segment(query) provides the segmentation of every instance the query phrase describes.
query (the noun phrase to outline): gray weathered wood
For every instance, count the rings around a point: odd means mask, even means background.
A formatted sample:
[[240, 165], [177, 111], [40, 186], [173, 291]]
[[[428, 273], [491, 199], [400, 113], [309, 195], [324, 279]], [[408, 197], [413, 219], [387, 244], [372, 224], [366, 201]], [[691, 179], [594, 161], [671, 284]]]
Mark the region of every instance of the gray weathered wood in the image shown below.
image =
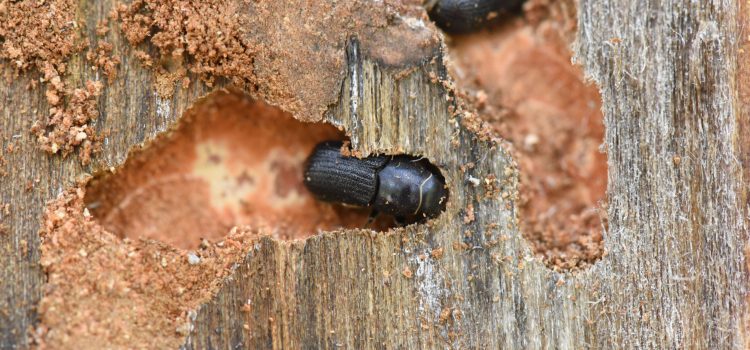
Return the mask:
[[[339, 101], [324, 118], [347, 129], [362, 152], [397, 150], [427, 156], [444, 170], [452, 196], [446, 213], [431, 224], [378, 235], [365, 231], [333, 232], [290, 243], [263, 238], [213, 299], [198, 310], [186, 348], [272, 347], [421, 348], [741, 348], [745, 346], [748, 274], [745, 257], [748, 228], [747, 183], [740, 160], [748, 157], [738, 137], [746, 117], [738, 92], [739, 4], [729, 0], [708, 2], [670, 1], [580, 0], [575, 58], [601, 87], [606, 125], [606, 147], [609, 158], [609, 230], [605, 236], [607, 255], [589, 270], [565, 274], [552, 272], [533, 256], [518, 229], [515, 196], [484, 199], [485, 189], [465, 182], [468, 175], [480, 178], [496, 175], [501, 192], [515, 193], [518, 177], [511, 158], [501, 145], [477, 139], [450, 111], [449, 93], [430, 76], [446, 78], [441, 54], [405, 68], [390, 66], [366, 56], [355, 41], [349, 42], [347, 71]], [[197, 82], [165, 102], [156, 96], [151, 86], [152, 76], [126, 56], [118, 80], [104, 91], [98, 128], [115, 130], [97, 163], [82, 169], [74, 158], [64, 160], [39, 153], [27, 132], [33, 110], [45, 107], [43, 91], [24, 89], [32, 75], [0, 84], [3, 146], [14, 141], [17, 151], [6, 156], [12, 170], [0, 183], [1, 202], [11, 204], [11, 217], [3, 217], [11, 232], [0, 238], [0, 348], [26, 344], [25, 331], [35, 321], [34, 306], [41, 294], [37, 230], [44, 200], [51, 199], [81, 173], [121, 163], [130, 147], [160, 132], [209, 89]], [[86, 11], [90, 28], [109, 11], [110, 1]], [[462, 218], [471, 203], [477, 218], [467, 225]], [[250, 313], [239, 311], [248, 298], [255, 304]], [[476, 167], [464, 174], [458, 166], [474, 161]], [[27, 181], [40, 179], [30, 192], [23, 190]], [[124, 44], [114, 34], [111, 40], [122, 53]], [[443, 248], [442, 259], [432, 258], [430, 252]], [[78, 58], [73, 65], [85, 73], [85, 63]], [[414, 273], [410, 279], [401, 273], [407, 268]]]

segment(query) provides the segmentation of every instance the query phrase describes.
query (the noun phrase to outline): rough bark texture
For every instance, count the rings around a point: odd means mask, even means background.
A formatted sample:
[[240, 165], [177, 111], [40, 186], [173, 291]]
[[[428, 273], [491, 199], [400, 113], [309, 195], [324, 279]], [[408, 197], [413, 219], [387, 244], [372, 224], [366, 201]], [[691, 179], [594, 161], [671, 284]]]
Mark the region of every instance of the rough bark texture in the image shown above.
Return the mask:
[[[445, 348], [742, 348], [747, 344], [745, 323], [748, 275], [745, 255], [748, 229], [747, 186], [741, 161], [747, 158], [741, 125], [747, 125], [746, 98], [737, 97], [744, 78], [739, 62], [740, 5], [730, 0], [706, 2], [670, 1], [580, 0], [576, 59], [601, 87], [607, 130], [605, 144], [609, 158], [609, 229], [606, 235], [606, 256], [589, 270], [568, 274], [554, 273], [534, 258], [518, 230], [515, 198], [517, 171], [504, 147], [475, 137], [472, 118], [452, 115], [450, 93], [434, 77], [447, 79], [440, 52], [406, 68], [366, 57], [355, 38], [347, 43], [347, 72], [338, 103], [330, 108], [324, 119], [346, 129], [356, 147], [364, 153], [393, 150], [427, 156], [442, 169], [452, 195], [446, 213], [430, 224], [376, 235], [364, 230], [328, 233], [293, 243], [264, 238], [247, 256], [216, 297], [196, 312], [193, 332], [187, 337], [184, 348], [274, 347], [301, 348]], [[210, 90], [198, 82], [165, 101], [154, 93], [151, 74], [126, 55], [118, 79], [103, 91], [97, 128], [113, 130], [100, 158], [84, 169], [75, 158], [50, 157], [37, 151], [28, 131], [31, 111], [46, 108], [43, 89], [26, 89], [33, 73], [1, 84], [0, 129], [4, 147], [13, 142], [16, 151], [4, 154], [11, 170], [0, 182], [0, 203], [10, 203], [10, 216], [2, 218], [10, 231], [0, 238], [0, 348], [27, 345], [26, 330], [35, 320], [34, 308], [41, 295], [44, 279], [39, 267], [38, 232], [43, 204], [84, 173], [121, 163], [132, 146], [151, 138], [175, 121], [191, 103]], [[105, 1], [84, 10], [89, 29], [107, 14], [112, 3]], [[71, 61], [72, 79], [83, 81], [89, 70], [79, 56]], [[495, 191], [466, 182], [469, 175], [482, 179], [496, 175]], [[463, 173], [459, 167], [471, 161], [477, 166]], [[240, 312], [249, 299], [253, 305], [251, 312]], [[113, 38], [117, 53], [125, 45]], [[463, 219], [473, 209], [475, 220]]]

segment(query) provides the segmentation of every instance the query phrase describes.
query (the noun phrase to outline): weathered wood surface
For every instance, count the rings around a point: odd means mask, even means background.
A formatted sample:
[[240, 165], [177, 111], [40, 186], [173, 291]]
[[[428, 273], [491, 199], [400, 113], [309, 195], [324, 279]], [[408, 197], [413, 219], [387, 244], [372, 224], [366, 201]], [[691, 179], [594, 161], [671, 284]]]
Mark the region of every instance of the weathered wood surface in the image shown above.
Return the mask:
[[[8, 233], [0, 236], [0, 348], [25, 348], [28, 343], [27, 332], [38, 319], [35, 309], [41, 296], [44, 277], [39, 264], [39, 229], [45, 202], [54, 198], [66, 188], [72, 186], [82, 174], [93, 173], [95, 169], [121, 164], [132, 146], [151, 138], [171, 125], [194, 100], [206, 94], [208, 90], [203, 84], [191, 84], [188, 90], [176, 89], [173, 98], [167, 101], [159, 98], [154, 89], [154, 78], [152, 72], [142, 67], [130, 51], [125, 49], [126, 41], [112, 30], [105, 40], [115, 45], [115, 54], [122, 54], [122, 63], [117, 80], [104, 90], [99, 100], [99, 118], [95, 126], [99, 131], [110, 130], [111, 134], [102, 154], [87, 167], [82, 167], [75, 155], [64, 159], [58, 156], [51, 157], [39, 150], [35, 137], [29, 131], [33, 122], [45, 114], [48, 107], [44, 88], [28, 89], [30, 82], [41, 76], [36, 72], [0, 80], [0, 139], [9, 174], [0, 178], [0, 202], [10, 205], [10, 216], [2, 215], [2, 223], [9, 227]], [[103, 1], [84, 4], [78, 22], [86, 24], [86, 35], [93, 44], [99, 40], [94, 32], [98, 21], [108, 16], [114, 2]], [[84, 57], [85, 53], [73, 56], [69, 63], [69, 71], [78, 72], [65, 79], [73, 86], [82, 86], [87, 79], [99, 80]], [[4, 77], [13, 77], [12, 69], [5, 62], [1, 66]], [[15, 145], [12, 153], [6, 151], [9, 144]]]
[[697, 2], [614, 2], [584, 1], [579, 8], [579, 31], [576, 52], [585, 69], [601, 86], [605, 118], [609, 171], [609, 231], [606, 244], [608, 255], [593, 271], [586, 285], [601, 284], [602, 306], [594, 334], [599, 345], [620, 344], [630, 347], [677, 348], [739, 348], [747, 346], [746, 327], [742, 322], [746, 314], [747, 271], [745, 252], [748, 237], [747, 180], [743, 178], [740, 160], [746, 146], [737, 141], [742, 121], [736, 92], [737, 66], [738, 32], [739, 3], [731, 1]]
[[[746, 123], [738, 93], [739, 3], [731, 2], [581, 0], [575, 54], [589, 76], [601, 86], [607, 131], [605, 143], [609, 158], [609, 230], [605, 236], [607, 255], [591, 269], [573, 274], [554, 273], [533, 257], [516, 224], [516, 203], [512, 198], [475, 199], [486, 190], [467, 184], [467, 175], [482, 178], [495, 174], [503, 191], [515, 192], [517, 173], [503, 148], [475, 138], [450, 111], [445, 89], [430, 79], [430, 73], [445, 77], [441, 57], [416, 66], [410, 74], [367, 58], [354, 42], [349, 42], [347, 75], [338, 104], [329, 110], [326, 120], [346, 128], [362, 152], [398, 150], [427, 156], [443, 169], [450, 185], [451, 201], [446, 213], [432, 224], [376, 236], [364, 231], [328, 233], [290, 244], [265, 238], [248, 256], [214, 299], [199, 310], [185, 348], [273, 347], [420, 348], [743, 348], [747, 344], [745, 323], [748, 278], [745, 257], [748, 225], [746, 183], [743, 177], [740, 125]], [[210, 90], [197, 82], [165, 102], [154, 94], [151, 75], [126, 55], [117, 81], [103, 91], [97, 128], [113, 130], [102, 156], [88, 168], [81, 168], [75, 158], [63, 160], [40, 153], [28, 133], [31, 112], [45, 107], [43, 91], [25, 89], [33, 74], [0, 83], [3, 147], [14, 141], [17, 150], [6, 156], [12, 170], [0, 183], [1, 202], [11, 204], [11, 217], [2, 219], [11, 229], [0, 241], [0, 348], [26, 345], [25, 331], [35, 320], [34, 307], [41, 294], [43, 277], [38, 266], [38, 228], [44, 201], [52, 198], [82, 173], [122, 162], [130, 146], [151, 138], [176, 120], [191, 103]], [[106, 0], [83, 10], [89, 29], [110, 10]], [[463, 215], [471, 202], [477, 219], [465, 225]], [[89, 72], [84, 62], [76, 57], [71, 68], [80, 72]], [[474, 161], [476, 168], [462, 174], [459, 165]], [[109, 39], [124, 53], [122, 40], [114, 34]], [[250, 298], [253, 310], [244, 314], [240, 308]], [[439, 260], [429, 254], [440, 247], [445, 253]], [[38, 179], [32, 191], [24, 191], [28, 181]], [[407, 266], [413, 275], [410, 279], [401, 274]]]

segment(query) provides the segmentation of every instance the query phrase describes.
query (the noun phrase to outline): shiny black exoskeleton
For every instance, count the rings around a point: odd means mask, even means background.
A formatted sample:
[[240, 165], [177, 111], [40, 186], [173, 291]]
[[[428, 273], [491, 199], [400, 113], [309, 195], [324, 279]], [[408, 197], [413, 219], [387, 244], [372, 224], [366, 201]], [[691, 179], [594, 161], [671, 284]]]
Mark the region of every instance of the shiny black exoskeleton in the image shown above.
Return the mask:
[[361, 159], [354, 157], [346, 157], [341, 154], [342, 141], [327, 141], [318, 144], [308, 159], [304, 179], [305, 186], [320, 200], [362, 207], [373, 207], [377, 212], [389, 214], [403, 222], [410, 223], [437, 216], [444, 210], [448, 195], [443, 177], [438, 170], [425, 160], [404, 155], [388, 156], [373, 156]]
[[468, 33], [479, 29], [487, 25], [502, 19], [509, 13], [516, 12], [520, 10], [524, 0], [427, 0], [426, 5], [429, 16], [441, 29], [448, 33], [457, 34]]

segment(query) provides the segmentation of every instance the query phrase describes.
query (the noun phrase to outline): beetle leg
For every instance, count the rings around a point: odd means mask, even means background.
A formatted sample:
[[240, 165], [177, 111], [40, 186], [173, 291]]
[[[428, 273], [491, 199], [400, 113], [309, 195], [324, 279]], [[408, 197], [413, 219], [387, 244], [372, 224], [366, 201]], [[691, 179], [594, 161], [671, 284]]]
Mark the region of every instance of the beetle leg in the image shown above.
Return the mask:
[[406, 218], [404, 217], [402, 217], [394, 216], [394, 221], [396, 225], [397, 226], [402, 227], [407, 226], [408, 222]]
[[368, 217], [368, 219], [364, 227], [365, 228], [370, 228], [370, 226], [375, 220], [379, 214], [379, 212], [377, 209], [373, 209], [370, 213]]

